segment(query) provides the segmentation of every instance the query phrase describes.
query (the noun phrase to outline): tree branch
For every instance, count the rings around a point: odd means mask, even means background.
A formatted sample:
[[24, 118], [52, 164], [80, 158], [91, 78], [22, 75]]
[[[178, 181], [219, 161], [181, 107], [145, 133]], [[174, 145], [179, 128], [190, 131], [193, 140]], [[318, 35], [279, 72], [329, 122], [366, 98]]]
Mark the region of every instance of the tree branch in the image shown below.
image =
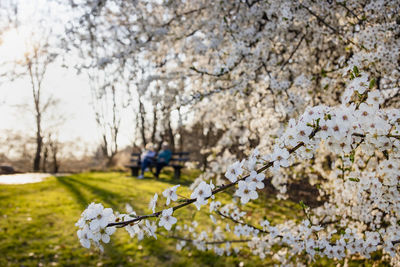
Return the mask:
[[213, 76], [216, 77], [220, 77], [230, 72], [236, 68], [242, 61], [244, 59], [244, 55], [241, 55], [240, 59], [234, 63], [232, 67], [225, 69], [221, 69], [220, 73], [218, 73], [216, 74], [205, 71], [198, 70], [197, 68], [193, 66], [189, 68], [192, 70], [203, 75]]
[[283, 70], [285, 66], [286, 66], [293, 56], [300, 46], [306, 35], [304, 34], [293, 51], [292, 52], [289, 57], [284, 63], [281, 67], [280, 71], [281, 70]]
[[[162, 211], [159, 211], [152, 214], [146, 215], [138, 216], [134, 219], [126, 221], [120, 222], [110, 223], [106, 226], [108, 227], [115, 226], [123, 227], [148, 218], [159, 217], [162, 213]], [[239, 181], [242, 181], [246, 179], [251, 175], [249, 174], [239, 179], [235, 182], [232, 182], [228, 184], [219, 187], [213, 190], [211, 196], [207, 198], [207, 199], [216, 194], [236, 185]], [[197, 199], [189, 199], [184, 201], [182, 204], [172, 207], [174, 212], [175, 211], [196, 202]], [[273, 166], [274, 161], [270, 161], [262, 167], [256, 171], [259, 173], [263, 172], [272, 166]], [[299, 144], [294, 147], [288, 150], [289, 154], [293, 153], [301, 147], [304, 146], [304, 142], [300, 142]], [[318, 128], [315, 128], [309, 136], [310, 139], [314, 137], [316, 133], [320, 130], [319, 126]]]
[[[209, 245], [217, 244], [232, 243], [243, 243], [252, 241], [249, 239], [245, 239], [247, 240], [228, 240], [210, 241], [204, 241], [204, 244]], [[186, 238], [178, 236], [172, 236], [174, 235], [168, 236], [161, 233], [157, 232], [157, 234], [166, 238], [170, 238], [183, 241], [194, 243], [195, 242], [203, 242], [200, 240], [196, 240], [188, 238]]]
[[240, 222], [241, 221], [236, 220], [230, 216], [227, 216], [222, 213], [218, 210], [215, 212], [220, 215], [222, 217], [230, 220], [234, 222], [235, 223], [247, 226], [255, 229], [263, 233], [269, 233], [269, 231], [266, 231], [262, 229], [252, 225], [248, 223]]

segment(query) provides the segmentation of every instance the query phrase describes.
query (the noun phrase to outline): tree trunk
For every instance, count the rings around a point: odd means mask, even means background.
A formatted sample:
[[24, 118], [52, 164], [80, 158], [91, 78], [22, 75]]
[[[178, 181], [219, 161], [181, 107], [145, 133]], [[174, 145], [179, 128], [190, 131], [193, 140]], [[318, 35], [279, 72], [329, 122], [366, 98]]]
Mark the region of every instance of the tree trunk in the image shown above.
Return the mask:
[[112, 108], [113, 113], [112, 132], [112, 140], [111, 153], [111, 157], [114, 157], [118, 152], [118, 136], [120, 124], [120, 119], [117, 118], [117, 108], [116, 93], [114, 85], [112, 88], [113, 110]]
[[154, 105], [153, 114], [153, 125], [151, 138], [151, 142], [154, 144], [156, 143], [155, 136], [156, 138], [157, 124], [157, 110], [155, 106]]
[[41, 136], [40, 133], [37, 133], [36, 142], [36, 152], [35, 154], [33, 168], [34, 172], [36, 172], [40, 171], [41, 156], [43, 141]]
[[53, 152], [53, 157], [52, 161], [54, 162], [52, 162], [53, 168], [53, 173], [58, 173], [59, 171], [60, 164], [59, 163], [57, 157], [57, 152]]
[[45, 147], [44, 145], [43, 157], [42, 166], [42, 170], [43, 172], [47, 172], [47, 167], [48, 153], [48, 149], [47, 144]]
[[179, 106], [178, 111], [179, 119], [178, 124], [179, 140], [179, 151], [182, 152], [183, 152], [183, 145], [184, 141], [183, 132], [183, 124], [181, 111]]
[[139, 97], [139, 110], [141, 123], [140, 127], [141, 126], [140, 130], [142, 139], [143, 147], [145, 147], [147, 143], [146, 139], [145, 130], [145, 113], [144, 106]]
[[[208, 153], [204, 153], [206, 154], [203, 154], [203, 169], [204, 173], [206, 171], [208, 167], [208, 163], [207, 159], [208, 157]], [[203, 142], [203, 147], [208, 147], [209, 144], [210, 130], [208, 130], [206, 135], [205, 138], [203, 136], [204, 144]], [[202, 135], [204, 132], [204, 123], [202, 126]]]
[[173, 153], [174, 151], [175, 153], [175, 142], [174, 137], [173, 130], [171, 126], [170, 117], [168, 117], [167, 122], [167, 126], [168, 136], [170, 140], [170, 147]]
[[107, 157], [107, 161], [106, 166], [108, 168], [114, 167], [115, 164], [114, 159], [116, 154], [112, 153], [114, 154], [112, 154]]
[[103, 132], [103, 139], [102, 152], [104, 157], [109, 158], [109, 154], [108, 145], [107, 137]]
[[58, 160], [58, 155], [59, 143], [56, 141], [51, 139], [51, 136], [49, 136], [49, 145], [51, 153], [52, 159], [52, 172], [54, 173], [58, 173], [60, 165], [60, 164]]

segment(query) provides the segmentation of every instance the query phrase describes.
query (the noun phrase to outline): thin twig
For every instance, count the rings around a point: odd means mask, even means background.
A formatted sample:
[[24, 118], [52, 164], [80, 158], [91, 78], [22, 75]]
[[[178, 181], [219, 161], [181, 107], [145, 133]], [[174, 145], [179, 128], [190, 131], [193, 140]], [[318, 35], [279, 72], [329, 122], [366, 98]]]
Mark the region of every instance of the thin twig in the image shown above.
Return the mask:
[[304, 34], [293, 51], [292, 52], [289, 57], [284, 63], [281, 67], [281, 70], [285, 69], [284, 68], [289, 62], [293, 56], [300, 46], [306, 35]]
[[165, 235], [161, 233], [157, 232], [156, 234], [157, 234], [166, 238], [170, 238], [183, 241], [194, 243], [195, 242], [204, 242], [204, 244], [209, 245], [215, 244], [234, 243], [241, 243], [248, 242], [252, 241], [250, 239], [242, 240], [226, 240], [212, 241], [208, 241], [196, 240], [188, 238], [184, 238], [184, 237], [170, 235], [170, 236]]
[[238, 224], [244, 225], [255, 229], [263, 233], [269, 233], [269, 231], [266, 231], [262, 229], [252, 225], [248, 223], [241, 222], [235, 219], [230, 216], [227, 216], [222, 213], [218, 210], [215, 212], [220, 215], [222, 217], [230, 220]]
[[300, 4], [300, 8], [301, 7], [305, 9], [319, 21], [330, 29], [337, 35], [340, 37], [338, 38], [343, 38], [350, 43], [361, 49], [365, 49], [366, 50], [363, 46], [360, 46], [355, 43], [351, 40], [341, 35], [340, 36], [340, 31], [332, 26], [328, 23], [320, 16], [314, 12], [309, 8], [308, 7], [303, 5], [304, 4]]
[[223, 69], [220, 71], [221, 72], [216, 74], [205, 71], [198, 70], [198, 69], [194, 67], [195, 66], [190, 67], [190, 69], [200, 74], [205, 75], [217, 77], [220, 77], [230, 72], [236, 68], [242, 61], [244, 59], [244, 55], [241, 55], [240, 59], [233, 64], [232, 67], [225, 69]]
[[361, 23], [359, 24], [363, 23], [363, 20], [358, 17], [357, 14], [353, 13], [355, 12], [353, 11], [347, 7], [345, 2], [338, 2], [336, 3], [344, 8], [358, 20], [358, 23]]

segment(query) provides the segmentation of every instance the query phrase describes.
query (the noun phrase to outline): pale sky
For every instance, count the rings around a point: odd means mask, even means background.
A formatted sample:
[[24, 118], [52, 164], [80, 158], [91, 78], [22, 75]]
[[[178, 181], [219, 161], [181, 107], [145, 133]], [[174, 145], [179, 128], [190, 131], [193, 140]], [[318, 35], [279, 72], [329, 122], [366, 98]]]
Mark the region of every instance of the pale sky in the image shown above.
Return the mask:
[[[56, 112], [67, 118], [65, 124], [61, 125], [59, 131], [60, 141], [73, 141], [79, 138], [91, 145], [97, 144], [99, 135], [98, 134], [93, 111], [91, 104], [91, 99], [88, 79], [83, 75], [78, 75], [71, 69], [66, 69], [56, 65], [50, 67], [43, 83], [43, 95], [48, 95], [50, 92], [55, 98], [60, 99], [61, 103], [57, 108]], [[18, 107], [27, 103], [32, 106], [32, 92], [29, 79], [26, 77], [18, 80], [0, 85], [0, 131], [10, 129], [28, 132], [33, 136], [35, 130], [33, 114]], [[133, 125], [132, 116], [125, 114], [122, 123], [119, 145], [122, 146], [132, 144], [132, 135]], [[127, 113], [132, 111], [128, 108]]]
[[[65, 124], [61, 126], [59, 131], [60, 141], [74, 141], [81, 137], [83, 142], [93, 145], [98, 143], [99, 137], [96, 126], [93, 110], [90, 104], [91, 99], [88, 79], [83, 75], [77, 75], [75, 70], [62, 68], [60, 63], [53, 63], [48, 69], [42, 87], [45, 95], [50, 93], [56, 98], [61, 100], [60, 108], [55, 112], [64, 115], [67, 119]], [[4, 130], [12, 129], [25, 132], [33, 137], [35, 131], [33, 114], [18, 107], [26, 103], [32, 104], [32, 91], [28, 77], [0, 84], [0, 134], [4, 134]], [[51, 8], [51, 14], [62, 18], [62, 11], [59, 6], [49, 6], [49, 2], [45, 0], [21, 0], [19, 12], [21, 17], [20, 26], [18, 31], [12, 30], [8, 32], [4, 33], [2, 42], [0, 44], [0, 64], [12, 60], [17, 59], [22, 57], [26, 49], [25, 44], [25, 40], [31, 31], [35, 29], [35, 22], [38, 18], [41, 8]], [[123, 118], [119, 143], [120, 146], [128, 145], [132, 143], [132, 137], [133, 123], [131, 113], [133, 109], [129, 109]], [[54, 29], [60, 31], [64, 29], [55, 24]]]

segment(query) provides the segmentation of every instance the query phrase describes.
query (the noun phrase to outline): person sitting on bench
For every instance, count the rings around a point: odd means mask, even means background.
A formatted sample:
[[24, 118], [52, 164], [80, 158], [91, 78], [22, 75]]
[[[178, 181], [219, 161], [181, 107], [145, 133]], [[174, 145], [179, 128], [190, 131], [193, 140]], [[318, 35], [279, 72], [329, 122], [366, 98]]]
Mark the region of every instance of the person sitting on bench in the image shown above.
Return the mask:
[[162, 148], [158, 154], [156, 166], [156, 172], [155, 177], [158, 179], [160, 173], [163, 167], [167, 166], [172, 156], [172, 153], [168, 146], [168, 143], [163, 141]]
[[153, 144], [150, 143], [146, 145], [146, 149], [141, 155], [141, 175], [138, 176], [138, 179], [140, 179], [144, 178], [144, 174], [145, 170], [149, 167], [154, 160], [156, 155], [156, 153], [154, 150]]

